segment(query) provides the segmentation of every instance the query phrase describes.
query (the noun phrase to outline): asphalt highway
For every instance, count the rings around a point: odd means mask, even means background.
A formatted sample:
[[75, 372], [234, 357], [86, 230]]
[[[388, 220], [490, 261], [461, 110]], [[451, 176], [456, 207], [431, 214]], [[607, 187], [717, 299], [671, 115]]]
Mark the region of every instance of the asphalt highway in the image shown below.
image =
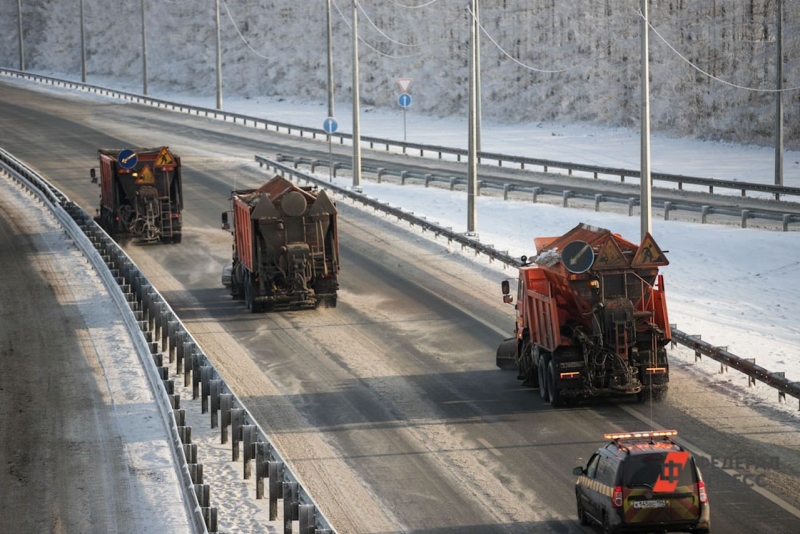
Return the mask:
[[[341, 287], [337, 309], [250, 315], [241, 302], [232, 301], [220, 283], [220, 270], [230, 259], [231, 238], [218, 223], [233, 188], [258, 187], [270, 177], [252, 162], [254, 152], [273, 156], [280, 152], [326, 159], [328, 145], [98, 98], [89, 100], [0, 81], [0, 146], [30, 164], [91, 214], [98, 208], [99, 189], [89, 180], [89, 169], [97, 166], [97, 149], [168, 145], [184, 166], [184, 239], [180, 245], [128, 246], [126, 251], [164, 295], [235, 391], [272, 436], [334, 526], [341, 532], [492, 533], [528, 532], [559, 533], [592, 532], [576, 523], [573, 467], [584, 463], [609, 431], [647, 429], [651, 418], [656, 425], [680, 430], [680, 437], [713, 457], [736, 463], [737, 458], [769, 458], [772, 463], [756, 488], [717, 467], [707, 466], [713, 531], [729, 533], [796, 533], [800, 528], [800, 453], [797, 422], [765, 409], [755, 410], [693, 379], [691, 365], [673, 365], [670, 399], [654, 406], [627, 401], [590, 402], [558, 410], [542, 402], [537, 391], [521, 387], [512, 373], [499, 371], [494, 364], [496, 347], [512, 330], [513, 309], [501, 303], [499, 284], [505, 275], [383, 218], [340, 201]], [[394, 157], [366, 151], [371, 161]]]

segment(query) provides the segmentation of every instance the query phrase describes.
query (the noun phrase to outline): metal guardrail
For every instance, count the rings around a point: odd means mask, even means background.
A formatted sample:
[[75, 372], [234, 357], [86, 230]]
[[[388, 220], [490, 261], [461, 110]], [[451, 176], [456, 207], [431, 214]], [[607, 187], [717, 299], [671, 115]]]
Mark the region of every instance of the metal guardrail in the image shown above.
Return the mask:
[[507, 251], [499, 251], [492, 245], [485, 245], [474, 239], [468, 234], [454, 232], [451, 228], [445, 227], [421, 217], [417, 217], [412, 213], [364, 195], [360, 192], [344, 188], [305, 173], [297, 169], [261, 155], [255, 155], [255, 159], [260, 165], [275, 169], [283, 175], [287, 173], [300, 179], [323, 187], [364, 205], [383, 212], [420, 228], [425, 232], [430, 232], [437, 236], [443, 236], [450, 242], [456, 242], [464, 248], [471, 248], [477, 253], [486, 255], [491, 260], [497, 259], [507, 265], [520, 266], [521, 261], [508, 255]]
[[[532, 195], [532, 200], [535, 204], [540, 195], [562, 196], [562, 206], [567, 207], [571, 198], [593, 201], [598, 213], [603, 202], [611, 202], [628, 205], [628, 216], [632, 216], [634, 207], [639, 205], [641, 198], [620, 193], [585, 193], [568, 186], [553, 186], [535, 185], [525, 186], [481, 177], [477, 184], [477, 195], [485, 188], [502, 191], [504, 200], [508, 200], [511, 191], [522, 191]], [[700, 214], [701, 223], [706, 224], [709, 215], [715, 214], [741, 218], [741, 228], [746, 228], [749, 219], [760, 219], [781, 222], [783, 231], [788, 231], [791, 223], [800, 223], [800, 214], [782, 213], [767, 210], [726, 208], [707, 205], [701, 203], [677, 202], [661, 199], [655, 194], [651, 200], [652, 206], [663, 209], [664, 220], [669, 220], [671, 211], [686, 211]], [[432, 173], [424, 173], [366, 165], [362, 165], [362, 171], [374, 174], [379, 184], [385, 176], [396, 177], [403, 186], [408, 180], [414, 180], [427, 186], [432, 182], [449, 184], [450, 190], [454, 189], [456, 185], [466, 185], [467, 178], [465, 173], [457, 175], [443, 175]], [[332, 164], [328, 160], [277, 154], [276, 159], [280, 162], [291, 162], [296, 169], [299, 165], [308, 165], [313, 173], [317, 167], [330, 167], [334, 177], [339, 169], [352, 170], [352, 163], [344, 162], [336, 162]]]
[[[29, 80], [45, 84], [90, 92], [101, 95], [165, 109], [250, 126], [257, 129], [271, 130], [279, 133], [283, 132], [303, 138], [334, 140], [343, 145], [347, 139], [352, 145], [352, 134], [337, 132], [329, 135], [321, 128], [305, 127], [231, 112], [176, 103], [133, 93], [41, 75], [32, 74], [8, 68], [0, 68], [0, 75]], [[628, 178], [640, 179], [640, 172], [636, 170], [564, 162], [481, 151], [478, 155], [478, 162], [485, 165], [485, 161], [494, 161], [500, 167], [510, 163], [518, 165], [523, 170], [531, 166], [542, 167], [544, 173], [552, 169], [561, 169], [571, 176], [575, 171], [591, 173], [596, 180], [600, 176], [618, 176], [623, 183]], [[709, 193], [713, 193], [715, 188], [739, 191], [743, 197], [749, 192], [774, 194], [776, 200], [783, 196], [800, 197], [800, 188], [731, 180], [723, 180], [666, 173], [651, 172], [651, 180], [675, 183], [680, 191], [685, 184], [707, 187]], [[405, 154], [417, 151], [422, 158], [427, 153], [437, 154], [439, 160], [445, 155], [454, 157], [458, 162], [469, 153], [464, 149], [392, 140], [375, 137], [361, 136], [362, 145], [366, 144], [372, 149], [382, 145], [386, 151], [394, 149]]]
[[[202, 466], [197, 463], [197, 445], [191, 442], [191, 427], [186, 427], [185, 410], [180, 410], [180, 395], [175, 394], [175, 379], [170, 377], [169, 364], [176, 364], [176, 378], [183, 374], [185, 387], [192, 385], [192, 400], [201, 399], [203, 413], [210, 413], [211, 428], [220, 428], [223, 443], [227, 443], [229, 425], [234, 460], [239, 459], [241, 441], [244, 479], [251, 478], [255, 460], [256, 496], [258, 500], [268, 495], [270, 521], [277, 520], [277, 501], [283, 499], [284, 533], [292, 533], [292, 521], [299, 521], [300, 532], [331, 534], [335, 532], [312, 498], [242, 402], [229, 387], [164, 298], [152, 285], [128, 256], [95, 222], [89, 215], [22, 162], [0, 148], [0, 166], [44, 199], [90, 260], [122, 309], [128, 308], [130, 312], [123, 315], [146, 372], [166, 426], [169, 430], [171, 445], [181, 473], [182, 488], [194, 531], [198, 533], [217, 532], [217, 508], [210, 506], [210, 487], [202, 482]], [[269, 480], [268, 492], [264, 490], [264, 480]]]
[[721, 363], [720, 373], [724, 372], [728, 366], [748, 375], [748, 385], [753, 386], [757, 380], [779, 390], [779, 400], [785, 400], [787, 394], [800, 400], [800, 382], [789, 381], [785, 376], [785, 372], [772, 372], [756, 364], [754, 358], [743, 358], [730, 353], [726, 347], [718, 347], [702, 340], [700, 335], [689, 335], [672, 326], [673, 341], [694, 350], [697, 361], [703, 354]]
[[[327, 181], [303, 172], [294, 167], [260, 155], [255, 155], [255, 159], [261, 167], [271, 168], [283, 175], [288, 174], [296, 178], [336, 192], [345, 197], [419, 227], [424, 231], [429, 231], [437, 237], [444, 236], [450, 242], [454, 241], [461, 244], [462, 248], [469, 248], [478, 253], [486, 255], [490, 260], [497, 260], [509, 266], [518, 267], [522, 265], [521, 260], [510, 256], [507, 251], [500, 251], [491, 245], [485, 245], [471, 238], [472, 236], [455, 232], [450, 228], [446, 228], [403, 210], [366, 196], [359, 191], [343, 188]], [[671, 326], [674, 342], [695, 350], [696, 356], [702, 354], [718, 361], [724, 366], [732, 367], [748, 376], [750, 386], [757, 380], [778, 389], [779, 401], [784, 400], [787, 394], [800, 400], [800, 382], [791, 382], [786, 379], [784, 372], [771, 372], [766, 369], [756, 365], [754, 359], [742, 358], [729, 352], [725, 348], [717, 347], [702, 341], [699, 335], [691, 336], [682, 332], [675, 326]]]

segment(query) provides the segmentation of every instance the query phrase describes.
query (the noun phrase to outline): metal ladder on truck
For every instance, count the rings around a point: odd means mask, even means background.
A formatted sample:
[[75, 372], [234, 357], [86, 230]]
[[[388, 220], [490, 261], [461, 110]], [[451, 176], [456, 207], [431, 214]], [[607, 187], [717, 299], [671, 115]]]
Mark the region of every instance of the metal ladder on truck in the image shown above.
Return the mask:
[[166, 197], [160, 197], [161, 225], [161, 234], [162, 238], [172, 238], [174, 234], [174, 230], [171, 209], [171, 203], [169, 181], [168, 173], [164, 170], [164, 174]]
[[161, 201], [161, 234], [163, 238], [172, 238], [174, 232], [170, 200], [162, 198]]

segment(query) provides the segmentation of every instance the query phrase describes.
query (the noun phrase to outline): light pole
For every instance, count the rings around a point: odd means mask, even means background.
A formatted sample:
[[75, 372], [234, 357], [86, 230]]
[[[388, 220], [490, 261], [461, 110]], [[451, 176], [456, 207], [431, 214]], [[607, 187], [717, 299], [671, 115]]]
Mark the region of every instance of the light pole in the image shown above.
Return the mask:
[[641, 44], [641, 115], [640, 119], [641, 123], [640, 142], [641, 146], [640, 163], [640, 184], [641, 236], [642, 242], [648, 233], [652, 233], [651, 210], [650, 150], [649, 142], [650, 130], [649, 95], [649, 53], [648, 38], [649, 34], [648, 19], [648, 0], [641, 0], [641, 22], [640, 26]]
[[333, 61], [332, 30], [331, 0], [326, 0], [327, 6], [327, 75], [328, 93], [327, 97], [328, 113], [327, 117], [334, 117], [334, 84]]
[[22, 13], [21, 0], [18, 0], [18, 27], [19, 49], [19, 70], [24, 72], [25, 68], [23, 38]]
[[353, 42], [352, 46], [353, 54], [352, 60], [353, 82], [353, 126], [352, 130], [353, 144], [353, 188], [360, 187], [361, 161], [360, 133], [359, 90], [358, 49], [358, 36], [357, 27], [358, 17], [357, 13], [358, 5], [358, 0], [352, 0], [352, 6], [353, 10], [352, 17]]
[[477, 220], [476, 200], [477, 188], [477, 100], [476, 81], [477, 77], [476, 44], [477, 23], [474, 15], [476, 8], [477, 0], [470, 0], [470, 45], [469, 78], [468, 147], [468, 180], [467, 187], [468, 207], [467, 234], [476, 234]]
[[86, 84], [87, 80], [86, 57], [85, 34], [84, 6], [84, 0], [80, 0], [80, 27], [81, 49], [81, 67], [82, 83]]
[[219, 0], [215, 0], [215, 13], [216, 35], [216, 106], [218, 110], [222, 110], [222, 73], [221, 50], [220, 14]]
[[481, 104], [481, 51], [480, 10], [480, 0], [475, 0], [475, 18], [476, 22], [475, 39], [476, 43], [475, 62], [476, 82], [475, 86], [476, 94], [476, 151], [481, 151], [481, 123], [482, 119]]
[[783, 166], [784, 162], [783, 151], [783, 111], [782, 96], [783, 92], [782, 71], [782, 29], [783, 7], [782, 0], [777, 0], [776, 8], [777, 12], [776, 39], [777, 56], [776, 63], [776, 83], [777, 89], [776, 93], [775, 146], [775, 185], [783, 186]]
[[148, 94], [148, 85], [147, 62], [146, 30], [145, 19], [145, 0], [141, 0], [141, 15], [142, 37], [142, 46], [143, 68], [143, 94], [146, 95]]

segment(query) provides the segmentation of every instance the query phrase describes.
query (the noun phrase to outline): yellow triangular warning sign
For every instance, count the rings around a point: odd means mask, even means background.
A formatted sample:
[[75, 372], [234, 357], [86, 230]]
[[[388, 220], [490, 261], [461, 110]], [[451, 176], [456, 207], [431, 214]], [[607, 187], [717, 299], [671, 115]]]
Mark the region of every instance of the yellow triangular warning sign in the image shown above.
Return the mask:
[[644, 238], [631, 263], [631, 266], [639, 268], [644, 267], [649, 267], [664, 266], [669, 264], [667, 259], [650, 234], [647, 233]]
[[173, 167], [175, 164], [175, 160], [173, 156], [167, 147], [162, 147], [157, 157], [154, 165], [158, 167]]
[[594, 269], [603, 269], [624, 268], [628, 267], [628, 262], [627, 262], [615, 240], [610, 235], [602, 247], [594, 263]]
[[155, 182], [155, 177], [149, 165], [145, 165], [139, 173], [139, 174], [135, 181], [135, 185], [153, 185]]

